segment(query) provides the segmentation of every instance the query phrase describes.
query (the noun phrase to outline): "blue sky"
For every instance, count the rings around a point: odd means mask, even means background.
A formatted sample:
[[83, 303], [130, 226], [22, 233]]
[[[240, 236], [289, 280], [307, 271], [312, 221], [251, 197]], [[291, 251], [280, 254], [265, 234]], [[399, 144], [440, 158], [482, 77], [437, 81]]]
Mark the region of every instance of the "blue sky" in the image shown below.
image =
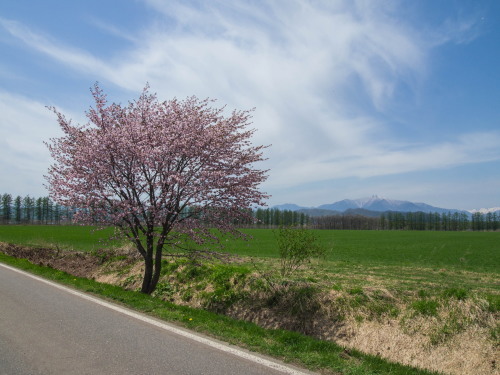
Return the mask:
[[500, 206], [500, 0], [340, 1], [306, 1], [292, 0], [258, 1], [93, 0], [77, 1], [49, 0], [8, 0], [0, 2], [0, 159], [0, 193], [46, 195], [43, 176], [52, 161], [42, 141], [62, 135], [53, 114], [44, 107], [54, 106], [77, 122], [86, 122], [84, 113], [92, 103], [89, 88], [98, 80], [112, 101], [124, 103], [137, 97], [147, 81], [162, 100], [189, 96], [210, 97], [231, 109], [255, 109], [253, 125], [256, 129], [255, 144], [271, 144], [262, 167], [270, 169], [270, 176], [262, 189], [271, 194], [270, 205], [292, 202], [304, 206], [316, 206], [347, 198], [353, 199], [374, 195], [426, 203], [446, 208], [469, 209]]

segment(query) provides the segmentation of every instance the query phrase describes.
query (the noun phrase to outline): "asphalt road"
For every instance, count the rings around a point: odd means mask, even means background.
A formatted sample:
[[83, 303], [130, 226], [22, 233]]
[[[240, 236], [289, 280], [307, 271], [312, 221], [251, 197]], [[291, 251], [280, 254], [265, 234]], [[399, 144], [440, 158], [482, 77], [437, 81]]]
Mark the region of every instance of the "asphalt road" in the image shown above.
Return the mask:
[[304, 374], [300, 371], [282, 364], [203, 337], [108, 303], [96, 301], [92, 297], [38, 280], [0, 264], [0, 375], [97, 374], [148, 374], [212, 374], [216, 375], [233, 374]]

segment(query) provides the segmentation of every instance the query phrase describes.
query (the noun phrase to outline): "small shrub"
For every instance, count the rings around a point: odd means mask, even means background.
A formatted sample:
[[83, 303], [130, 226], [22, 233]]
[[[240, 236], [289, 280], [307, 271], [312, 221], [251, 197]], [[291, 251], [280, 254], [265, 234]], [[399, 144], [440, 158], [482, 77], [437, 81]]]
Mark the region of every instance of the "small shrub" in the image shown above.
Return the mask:
[[313, 233], [306, 228], [300, 227], [280, 227], [277, 233], [277, 240], [280, 259], [280, 270], [282, 277], [288, 276], [296, 270], [302, 265], [308, 262], [313, 258], [323, 257], [326, 253], [326, 249], [318, 244], [317, 243], [317, 239]]

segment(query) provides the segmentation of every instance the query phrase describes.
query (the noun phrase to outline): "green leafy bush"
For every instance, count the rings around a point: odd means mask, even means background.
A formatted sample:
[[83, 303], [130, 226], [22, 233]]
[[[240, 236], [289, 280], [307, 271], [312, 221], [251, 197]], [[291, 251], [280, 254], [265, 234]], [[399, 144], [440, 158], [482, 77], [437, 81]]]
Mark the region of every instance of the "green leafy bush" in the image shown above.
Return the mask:
[[296, 270], [302, 265], [308, 262], [313, 258], [325, 257], [326, 249], [318, 244], [317, 239], [313, 232], [303, 227], [280, 227], [277, 233], [277, 240], [280, 259], [280, 270], [282, 277], [288, 276]]

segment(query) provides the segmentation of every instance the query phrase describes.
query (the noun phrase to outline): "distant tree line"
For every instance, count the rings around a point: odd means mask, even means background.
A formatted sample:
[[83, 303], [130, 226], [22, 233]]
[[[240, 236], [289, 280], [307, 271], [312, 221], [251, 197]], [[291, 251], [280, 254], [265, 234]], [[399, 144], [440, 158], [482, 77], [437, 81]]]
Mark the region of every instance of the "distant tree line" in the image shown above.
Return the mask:
[[471, 224], [467, 214], [456, 212], [440, 213], [408, 212], [403, 213], [399, 212], [389, 212], [382, 214], [380, 218], [383, 229], [408, 230], [428, 230], [459, 231], [471, 229], [470, 224]]
[[496, 212], [484, 214], [477, 212], [472, 215], [471, 224], [471, 230], [491, 230], [495, 231], [500, 229], [500, 215]]
[[311, 220], [310, 216], [302, 212], [295, 211], [289, 210], [282, 210], [270, 208], [262, 209], [264, 208], [259, 208], [254, 210], [255, 224], [259, 227], [267, 227], [290, 226], [294, 226], [298, 225], [301, 226], [308, 225]]
[[316, 229], [324, 229], [347, 230], [378, 230], [383, 229], [381, 225], [381, 221], [379, 217], [370, 217], [362, 215], [350, 214], [340, 214], [336, 215], [332, 215], [312, 217], [310, 221], [310, 227]]
[[[302, 212], [269, 208], [257, 208], [253, 213], [253, 220], [240, 221], [233, 224], [245, 227], [273, 228], [281, 226], [306, 226], [317, 229], [354, 230], [421, 230], [444, 231], [462, 231], [466, 230], [481, 231], [493, 231], [500, 230], [500, 214], [494, 212], [485, 214], [477, 212], [470, 216], [462, 212], [435, 213], [413, 212], [384, 212], [378, 217], [372, 217], [356, 214], [344, 214], [313, 217]], [[12, 196], [8, 193], [0, 195], [0, 224], [71, 224], [75, 210], [55, 203], [47, 197]], [[206, 218], [206, 225], [210, 225], [210, 219]]]
[[360, 215], [351, 215], [353, 214], [324, 216], [311, 218], [310, 227], [318, 229], [373, 230], [421, 230], [444, 231], [462, 231], [466, 230], [481, 231], [495, 231], [500, 229], [500, 215], [496, 213], [490, 213], [484, 214], [477, 212], [470, 217], [465, 213], [461, 212], [435, 213], [413, 212], [390, 212], [381, 213], [380, 217], [371, 217]]
[[59, 224], [71, 222], [73, 210], [69, 208], [61, 206], [55, 203], [47, 197], [38, 197], [38, 198], [27, 196], [22, 197], [18, 196], [14, 197], [10, 194], [6, 193], [0, 196], [1, 200], [0, 209], [0, 222], [3, 224]]
[[[37, 198], [28, 196], [22, 197], [20, 196], [14, 197], [10, 194], [0, 195], [1, 200], [0, 209], [0, 224], [71, 224], [75, 210], [55, 203], [48, 197], [39, 197]], [[238, 219], [233, 224], [245, 227], [267, 227], [290, 226], [298, 225], [303, 226], [308, 224], [310, 220], [309, 216], [305, 214], [290, 210], [266, 209], [259, 208], [253, 211], [253, 215], [247, 215], [248, 219], [244, 220]], [[202, 217], [200, 223], [210, 227], [210, 217], [209, 212], [204, 221]], [[192, 207], [187, 207], [184, 214], [191, 214]]]
[[500, 229], [500, 216], [496, 213], [491, 213], [483, 214], [479, 212], [474, 213], [471, 217], [463, 212], [431, 213], [416, 212], [402, 213], [387, 212], [380, 217], [383, 222], [383, 229], [429, 230], [456, 231], [470, 230], [477, 231], [494, 231]]

